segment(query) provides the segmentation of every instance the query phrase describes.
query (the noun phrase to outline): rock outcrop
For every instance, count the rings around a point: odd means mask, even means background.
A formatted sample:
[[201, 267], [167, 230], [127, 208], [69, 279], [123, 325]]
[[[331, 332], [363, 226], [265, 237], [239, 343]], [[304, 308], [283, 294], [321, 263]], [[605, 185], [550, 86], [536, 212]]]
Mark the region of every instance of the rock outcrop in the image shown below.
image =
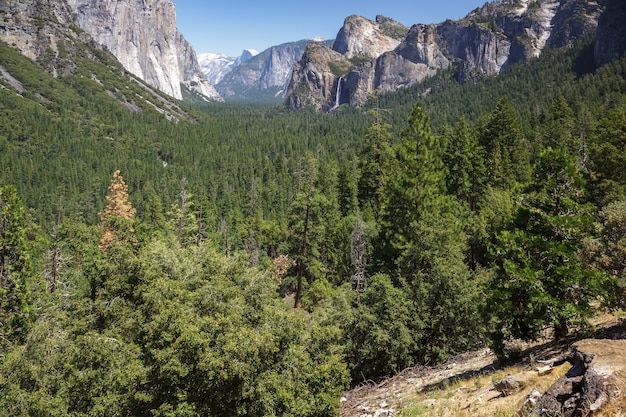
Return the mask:
[[245, 49], [239, 57], [232, 57], [222, 54], [207, 52], [199, 54], [198, 59], [202, 71], [213, 85], [217, 85], [233, 68], [247, 61], [258, 54], [257, 50]]
[[323, 45], [313, 43], [308, 45], [301, 60], [294, 65], [293, 73], [287, 94], [287, 107], [292, 109], [310, 107], [323, 111], [329, 111], [339, 103], [341, 99], [338, 89], [340, 91], [341, 74], [347, 73], [352, 64], [345, 56]]
[[178, 67], [180, 70], [182, 80], [181, 83], [189, 90], [200, 95], [200, 97], [207, 101], [224, 101], [221, 96], [206, 77], [199, 64], [196, 53], [191, 44], [177, 31], [176, 44], [176, 48], [178, 52]]
[[587, 339], [575, 343], [572, 347], [572, 353], [569, 360], [573, 365], [570, 371], [565, 375], [557, 380], [537, 402], [527, 415], [547, 417], [554, 416], [565, 417], [585, 415], [599, 411], [610, 402], [626, 395], [626, 344], [626, 340]]
[[[486, 76], [498, 73], [509, 66], [538, 56], [546, 46], [562, 47], [570, 44], [590, 31], [595, 30], [604, 6], [593, 0], [583, 2], [576, 0], [501, 0], [476, 9], [460, 20], [429, 25], [415, 24], [395, 47], [394, 37], [383, 36], [383, 27], [389, 28], [389, 21], [369, 22], [365, 19], [352, 16], [347, 19], [339, 33], [333, 49], [353, 63], [345, 74], [338, 74], [335, 79], [317, 74], [300, 74], [295, 70], [286, 102], [289, 107], [317, 96], [329, 101], [315, 104], [315, 108], [326, 109], [332, 108], [333, 97], [314, 93], [307, 90], [310, 85], [306, 80], [323, 78], [335, 85], [340, 75], [344, 78], [339, 95], [341, 102], [357, 106], [364, 104], [368, 97], [378, 91], [388, 92], [423, 81], [427, 77], [454, 65], [458, 66], [457, 77], [460, 82], [474, 81]], [[298, 71], [311, 70], [310, 66], [298, 65]], [[290, 97], [294, 94], [308, 96], [306, 100]], [[321, 90], [331, 90], [331, 85], [315, 87]], [[321, 61], [321, 56], [313, 59], [309, 55], [308, 60]]]
[[182, 99], [181, 83], [214, 100], [220, 100], [219, 96], [201, 71], [194, 50], [176, 28], [176, 6], [169, 0], [119, 0], [115, 1], [103, 0], [65, 0], [76, 15], [78, 26], [93, 37], [98, 43], [105, 46], [122, 64], [127, 70], [156, 88], [175, 98]]
[[[94, 40], [92, 36], [78, 27], [76, 15], [64, 0], [42, 2], [37, 0], [6, 0], [0, 3], [0, 39], [33, 61], [54, 77], [78, 76], [86, 79], [85, 83], [93, 83], [92, 87], [101, 90], [131, 112], [155, 111], [174, 121], [190, 119], [190, 115], [181, 107], [179, 102], [154, 88], [125, 69], [118, 59], [103, 46]], [[49, 101], [39, 92], [30, 91], [5, 68], [0, 68], [0, 77], [8, 81], [8, 85], [19, 93], [32, 92], [44, 107]]]
[[73, 37], [85, 42], [90, 42], [89, 37], [69, 28], [75, 22], [73, 13], [65, 2], [45, 2], [6, 0], [0, 3], [0, 39], [19, 50], [24, 55], [34, 61], [38, 61], [41, 56], [49, 55], [45, 62], [41, 62], [53, 76], [59, 73], [70, 72], [72, 64], [68, 62], [60, 62], [58, 47], [68, 37]]

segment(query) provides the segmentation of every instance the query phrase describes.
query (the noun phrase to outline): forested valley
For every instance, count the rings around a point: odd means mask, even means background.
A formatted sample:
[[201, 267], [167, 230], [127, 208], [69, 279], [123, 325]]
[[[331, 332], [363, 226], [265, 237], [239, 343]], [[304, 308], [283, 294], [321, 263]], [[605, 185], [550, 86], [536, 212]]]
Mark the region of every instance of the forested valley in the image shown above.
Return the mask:
[[548, 333], [557, 340], [584, 326], [597, 312], [623, 308], [626, 301], [626, 57], [593, 69], [593, 38], [570, 47], [545, 51], [541, 57], [475, 83], [457, 84], [454, 70], [443, 72], [419, 85], [372, 98], [365, 108], [340, 107], [331, 113], [288, 112], [282, 106], [201, 103], [184, 107], [185, 118], [169, 119], [148, 106], [133, 112], [105, 92], [100, 81], [116, 84], [120, 75], [96, 60], [77, 63], [84, 72], [55, 78], [5, 44], [0, 42], [0, 65], [18, 80], [23, 92], [2, 83], [0, 94], [0, 409], [13, 416], [205, 416], [209, 415], [282, 416], [337, 416], [343, 391], [354, 385], [392, 375], [411, 365], [438, 363], [455, 354], [488, 345], [503, 358], [516, 355], [513, 340], [534, 340]]

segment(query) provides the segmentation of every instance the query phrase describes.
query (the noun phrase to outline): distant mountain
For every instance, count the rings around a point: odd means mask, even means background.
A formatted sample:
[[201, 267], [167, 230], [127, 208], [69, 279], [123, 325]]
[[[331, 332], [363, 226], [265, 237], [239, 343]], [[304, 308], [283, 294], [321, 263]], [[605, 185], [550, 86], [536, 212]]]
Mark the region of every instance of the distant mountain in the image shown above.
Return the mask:
[[378, 91], [390, 92], [419, 82], [443, 69], [455, 67], [457, 79], [462, 82], [475, 81], [485, 76], [496, 74], [510, 66], [538, 56], [547, 47], [565, 47], [598, 28], [597, 65], [622, 54], [625, 48], [624, 29], [625, 25], [623, 1], [619, 0], [501, 0], [473, 10], [464, 18], [457, 21], [448, 20], [438, 24], [415, 24], [408, 30], [390, 19], [379, 17], [373, 22], [358, 16], [351, 16], [346, 19], [332, 47], [309, 46], [295, 66], [286, 96], [286, 106], [292, 109], [310, 106], [322, 111], [328, 111], [343, 103], [358, 106], [364, 104], [370, 95]]
[[217, 85], [234, 67], [250, 59], [258, 54], [257, 50], [247, 49], [246, 48], [238, 58], [232, 57], [226, 55], [209, 52], [202, 53], [198, 55], [198, 60], [202, 71], [213, 85]]
[[307, 39], [271, 47], [260, 53], [252, 50], [245, 50], [238, 59], [215, 54], [201, 54], [203, 69], [209, 80], [213, 80], [217, 90], [226, 100], [237, 101], [260, 101], [281, 102], [284, 97], [284, 92], [290, 79], [293, 66], [302, 56], [306, 47], [310, 43], [332, 45], [333, 40]]

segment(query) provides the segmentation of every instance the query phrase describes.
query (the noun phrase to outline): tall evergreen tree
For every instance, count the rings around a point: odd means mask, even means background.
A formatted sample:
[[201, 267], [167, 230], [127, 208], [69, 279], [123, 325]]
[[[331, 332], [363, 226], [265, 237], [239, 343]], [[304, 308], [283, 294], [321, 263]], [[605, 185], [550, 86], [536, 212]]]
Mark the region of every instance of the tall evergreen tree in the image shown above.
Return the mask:
[[498, 102], [479, 135], [479, 143], [484, 151], [488, 184], [500, 188], [510, 188], [517, 183], [526, 184], [530, 179], [531, 169], [528, 144], [523, 135], [519, 118], [508, 99], [504, 96]]
[[415, 230], [421, 214], [434, 208], [445, 194], [445, 169], [442, 159], [442, 153], [438, 139], [431, 131], [428, 117], [418, 103], [414, 108], [408, 119], [408, 124], [402, 134], [402, 140], [396, 147], [393, 161], [389, 165], [387, 176], [388, 180], [383, 190], [383, 203], [380, 222], [381, 233], [378, 242], [378, 255], [389, 271], [394, 268], [395, 263], [416, 237]]
[[570, 326], [585, 320], [592, 312], [591, 304], [604, 294], [602, 276], [589, 270], [579, 255], [584, 239], [592, 230], [592, 207], [583, 202], [584, 181], [573, 157], [565, 150], [547, 148], [540, 156], [535, 177], [528, 191], [523, 198], [518, 212], [517, 229], [502, 232], [493, 253], [497, 261], [497, 273], [492, 285], [488, 304], [491, 310], [493, 347], [503, 354], [504, 342], [511, 337], [534, 340], [545, 326], [552, 326], [557, 339], [567, 335]]
[[374, 121], [368, 128], [365, 138], [365, 143], [359, 159], [359, 168], [358, 197], [362, 210], [366, 213], [371, 211], [373, 217], [377, 220], [380, 215], [382, 202], [382, 192], [387, 180], [388, 166], [392, 158], [392, 154], [391, 141], [392, 137], [391, 130], [391, 125], [385, 121], [384, 117], [378, 111], [374, 113], [375, 117]]
[[456, 196], [458, 200], [466, 204], [471, 211], [477, 210], [478, 203], [484, 191], [487, 180], [485, 176], [485, 163], [483, 159], [483, 150], [479, 144], [476, 134], [463, 117], [454, 128], [445, 132], [446, 138], [446, 150], [444, 159], [448, 169], [447, 186], [449, 193]]
[[626, 154], [624, 150], [626, 146], [626, 105], [609, 111], [607, 116], [599, 121], [593, 130], [590, 147], [594, 199], [603, 207], [613, 201], [621, 200], [626, 197], [626, 161]]
[[290, 248], [291, 256], [295, 261], [296, 285], [294, 299], [294, 307], [299, 308], [302, 304], [302, 296], [306, 283], [324, 275], [324, 264], [322, 260], [322, 242], [325, 232], [325, 224], [323, 220], [323, 213], [328, 204], [328, 200], [319, 190], [316, 178], [318, 171], [318, 161], [312, 155], [308, 155], [303, 158], [298, 181], [298, 191], [291, 205], [289, 212], [288, 226], [290, 231]]
[[610, 276], [609, 283], [611, 287], [607, 292], [609, 306], [622, 308], [626, 307], [626, 200], [620, 200], [609, 204], [599, 212], [600, 222], [598, 229], [598, 235], [585, 240], [583, 259], [589, 263], [596, 270], [603, 271]]

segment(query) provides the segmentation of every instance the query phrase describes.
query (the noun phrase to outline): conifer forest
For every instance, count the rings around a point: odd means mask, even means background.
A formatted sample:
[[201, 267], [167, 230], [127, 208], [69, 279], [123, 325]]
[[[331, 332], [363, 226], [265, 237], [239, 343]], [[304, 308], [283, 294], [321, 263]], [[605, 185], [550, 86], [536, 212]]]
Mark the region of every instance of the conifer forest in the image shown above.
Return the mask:
[[133, 112], [107, 94], [88, 73], [115, 85], [120, 74], [95, 61], [79, 62], [76, 74], [56, 78], [0, 41], [0, 65], [21, 81], [26, 93], [0, 87], [0, 409], [9, 416], [337, 416], [343, 392], [366, 381], [378, 381], [416, 364], [436, 364], [456, 354], [488, 346], [504, 359], [516, 354], [512, 340], [536, 340], [547, 332], [557, 340], [586, 325], [596, 313], [624, 308], [626, 293], [626, 57], [596, 69], [588, 66], [593, 39], [586, 38], [572, 47], [546, 50], [540, 57], [477, 82], [457, 83], [453, 68], [398, 92], [374, 96], [361, 109], [343, 105], [329, 113], [286, 110], [283, 105], [189, 102], [180, 104], [186, 117], [168, 118], [148, 106]]

